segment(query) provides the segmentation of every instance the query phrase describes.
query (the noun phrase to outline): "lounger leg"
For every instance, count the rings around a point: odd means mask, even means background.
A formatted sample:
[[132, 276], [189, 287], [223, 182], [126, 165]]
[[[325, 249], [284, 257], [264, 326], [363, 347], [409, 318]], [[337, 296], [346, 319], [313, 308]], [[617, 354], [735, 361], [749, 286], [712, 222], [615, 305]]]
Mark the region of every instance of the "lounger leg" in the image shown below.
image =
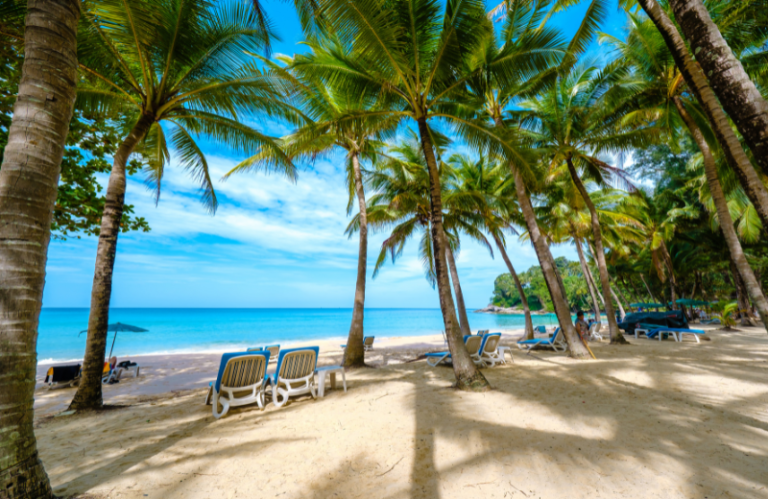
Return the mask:
[[206, 395], [205, 401], [205, 405], [209, 405], [211, 404], [211, 400], [213, 393], [213, 387], [209, 385], [209, 389]]
[[[213, 394], [212, 407], [212, 412], [215, 419], [219, 419], [225, 415], [226, 415], [229, 409], [229, 401], [224, 398], [220, 398], [219, 394], [214, 390]], [[220, 402], [222, 406], [222, 410], [220, 413], [218, 410], [218, 406]]]
[[[318, 384], [318, 388], [317, 390], [319, 397], [324, 398], [325, 386], [326, 374], [323, 370], [319, 375]], [[332, 383], [334, 379], [332, 374], [332, 376]]]

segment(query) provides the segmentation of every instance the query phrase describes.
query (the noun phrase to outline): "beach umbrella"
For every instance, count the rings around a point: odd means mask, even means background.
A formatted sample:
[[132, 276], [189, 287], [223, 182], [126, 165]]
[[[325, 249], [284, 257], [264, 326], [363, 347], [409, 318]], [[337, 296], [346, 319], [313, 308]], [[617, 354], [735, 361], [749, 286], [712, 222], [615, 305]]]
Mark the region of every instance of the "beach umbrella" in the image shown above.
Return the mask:
[[655, 303], [633, 303], [629, 305], [636, 308], [644, 307], [642, 308], [663, 308], [664, 306], [663, 304]]
[[[118, 332], [126, 332], [139, 333], [148, 332], [148, 330], [135, 326], [122, 323], [118, 322], [113, 324], [108, 325], [107, 332], [115, 332], [109, 354], [108, 359], [112, 357], [112, 353]], [[80, 332], [79, 335], [87, 331], [87, 329]]]

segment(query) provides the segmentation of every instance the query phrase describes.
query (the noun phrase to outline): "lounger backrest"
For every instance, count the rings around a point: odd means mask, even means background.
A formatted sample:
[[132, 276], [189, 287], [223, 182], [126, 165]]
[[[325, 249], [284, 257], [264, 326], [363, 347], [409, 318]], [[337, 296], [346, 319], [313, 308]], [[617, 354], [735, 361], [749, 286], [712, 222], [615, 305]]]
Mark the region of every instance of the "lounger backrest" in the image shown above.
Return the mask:
[[552, 343], [559, 341], [558, 335], [559, 336], [561, 329], [560, 327], [557, 327], [551, 339]]
[[263, 351], [263, 347], [252, 347], [254, 348], [249, 348], [245, 351], [250, 352], [259, 351]]
[[501, 337], [501, 333], [491, 333], [493, 334], [488, 334], [483, 337], [483, 342], [480, 349], [481, 354], [487, 352], [495, 352]]
[[257, 384], [264, 376], [269, 358], [269, 352], [260, 351], [258, 352], [246, 352], [226, 353], [222, 355], [220, 366], [215, 386], [216, 391], [220, 393], [222, 385], [233, 388]]
[[366, 336], [368, 337], [364, 337], [364, 345], [367, 346], [372, 346], [374, 342], [375, 337], [373, 336]]
[[536, 326], [534, 329], [535, 332], [542, 333], [546, 333], [546, 326], [540, 325], [541, 326]]
[[314, 372], [319, 354], [319, 347], [306, 347], [284, 350], [280, 352], [276, 372], [280, 378], [287, 379], [299, 379], [308, 376]]
[[467, 338], [466, 336], [465, 342], [466, 348], [469, 354], [472, 355], [477, 354], [480, 350], [481, 345], [485, 336], [470, 336]]
[[277, 358], [278, 355], [280, 350], [280, 345], [278, 344], [274, 344], [272, 345], [267, 345], [263, 348], [271, 353], [270, 354], [271, 358]]

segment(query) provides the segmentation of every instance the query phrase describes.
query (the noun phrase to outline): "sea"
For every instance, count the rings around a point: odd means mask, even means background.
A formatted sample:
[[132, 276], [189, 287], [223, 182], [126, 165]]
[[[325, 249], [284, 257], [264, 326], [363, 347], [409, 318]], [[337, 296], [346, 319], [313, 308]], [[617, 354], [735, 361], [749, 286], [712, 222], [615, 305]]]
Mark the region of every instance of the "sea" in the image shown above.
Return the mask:
[[[341, 342], [346, 341], [353, 309], [309, 308], [250, 308], [244, 309], [202, 308], [115, 308], [110, 310], [109, 322], [133, 325], [149, 331], [142, 333], [118, 332], [116, 340], [111, 332], [108, 337], [107, 354], [114, 338], [114, 355], [121, 357], [133, 355], [239, 351], [249, 347], [273, 343], [284, 345], [316, 339], [337, 339]], [[85, 351], [87, 326], [89, 310], [85, 308], [42, 308], [38, 338], [38, 358], [40, 365], [82, 359]], [[380, 337], [414, 336], [440, 333], [444, 329], [440, 309], [397, 309], [369, 308], [365, 310], [364, 334]], [[469, 319], [472, 329], [511, 329], [524, 327], [524, 315], [500, 315], [469, 312]], [[556, 325], [555, 314], [532, 316], [534, 325]]]

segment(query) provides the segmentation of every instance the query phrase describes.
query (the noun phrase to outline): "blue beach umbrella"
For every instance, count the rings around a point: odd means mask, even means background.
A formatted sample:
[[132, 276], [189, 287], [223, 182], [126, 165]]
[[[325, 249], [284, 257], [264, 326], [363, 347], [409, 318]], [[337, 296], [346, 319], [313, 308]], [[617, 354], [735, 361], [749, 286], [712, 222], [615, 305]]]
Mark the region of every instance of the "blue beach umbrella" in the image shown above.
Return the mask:
[[[112, 358], [112, 353], [118, 332], [126, 332], [139, 333], [148, 332], [148, 330], [135, 326], [122, 323], [118, 322], [113, 324], [108, 325], [107, 331], [115, 333], [108, 358]], [[87, 331], [87, 329], [80, 332], [79, 335]]]

